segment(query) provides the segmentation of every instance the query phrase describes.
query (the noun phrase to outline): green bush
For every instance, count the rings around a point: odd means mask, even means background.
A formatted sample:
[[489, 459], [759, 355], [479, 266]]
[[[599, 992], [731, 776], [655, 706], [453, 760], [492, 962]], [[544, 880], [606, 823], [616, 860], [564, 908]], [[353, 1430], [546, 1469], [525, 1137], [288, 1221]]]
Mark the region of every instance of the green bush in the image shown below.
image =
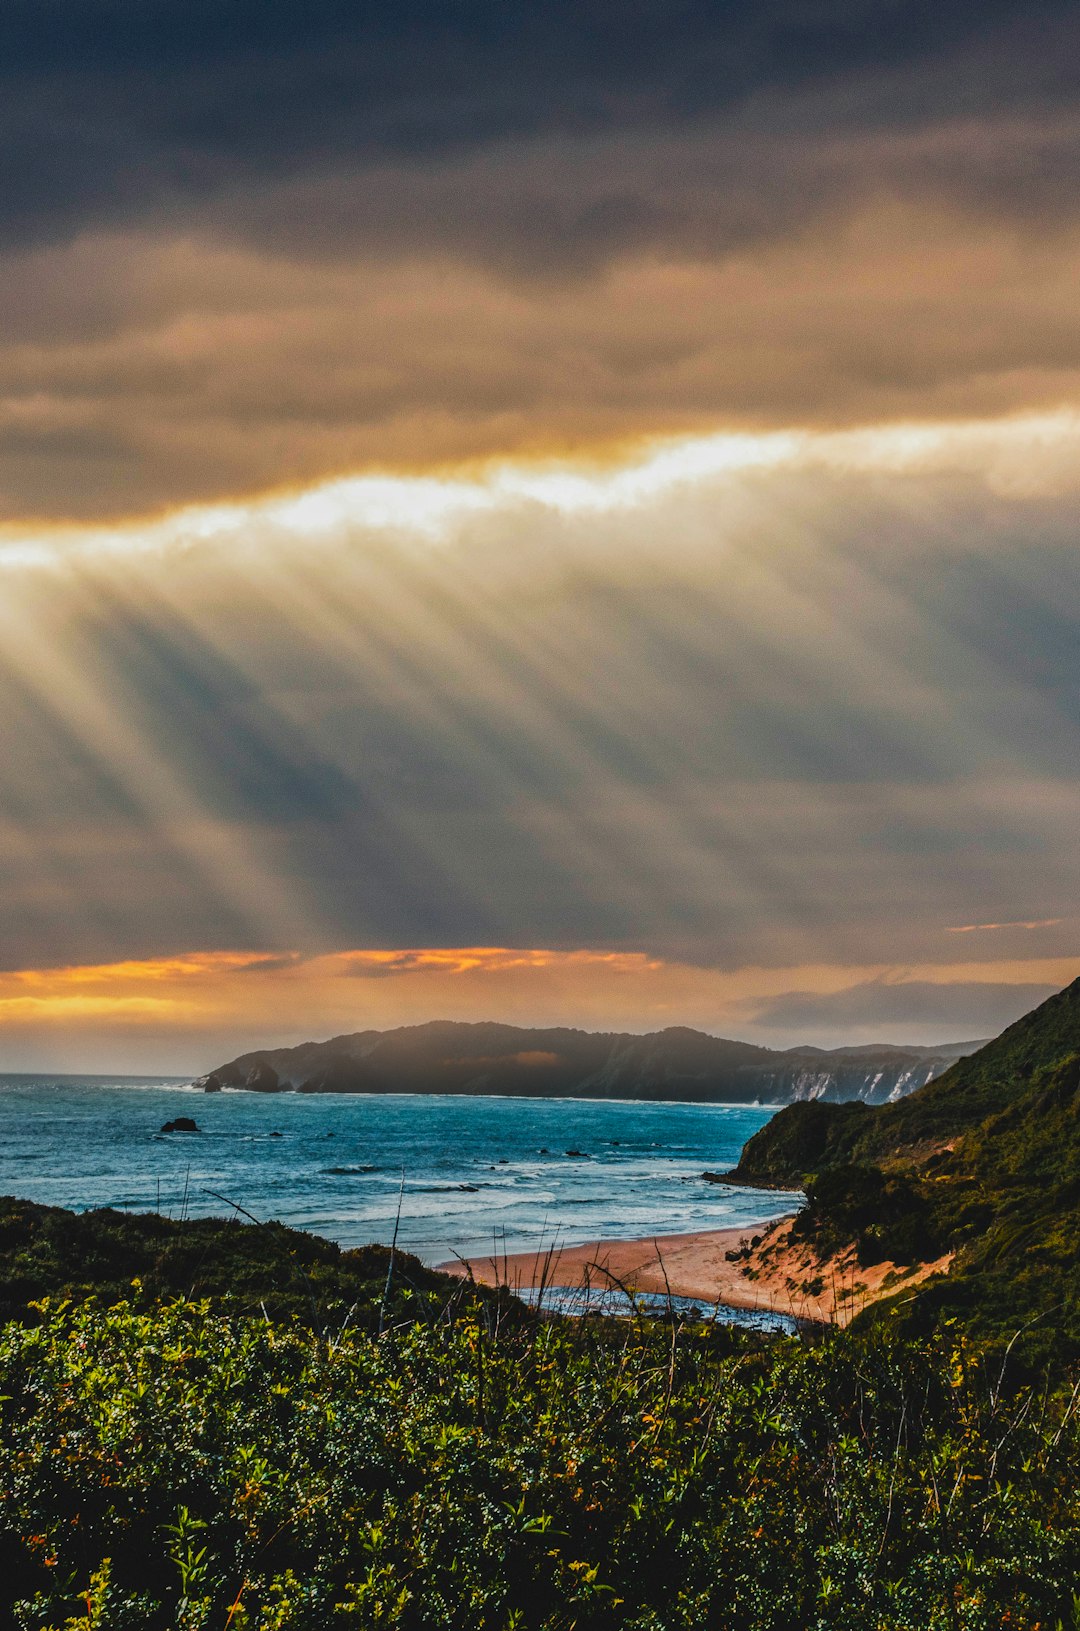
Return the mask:
[[792, 1228], [796, 1237], [811, 1238], [824, 1254], [855, 1242], [859, 1262], [865, 1266], [884, 1261], [909, 1264], [932, 1260], [944, 1247], [936, 1215], [922, 1188], [902, 1175], [886, 1174], [875, 1166], [847, 1163], [827, 1168], [807, 1185], [807, 1206], [798, 1215]]
[[1080, 1577], [1080, 1507], [1073, 1477], [1080, 1437], [1070, 1390], [1015, 1389], [958, 1337], [900, 1344], [887, 1333], [835, 1335], [820, 1346], [742, 1341], [719, 1329], [535, 1321], [498, 1329], [485, 1317], [328, 1339], [299, 1326], [224, 1316], [207, 1305], [176, 1303], [152, 1309], [59, 1306], [43, 1310], [37, 1327], [9, 1324], [0, 1337], [3, 1432], [0, 1450], [0, 1617], [20, 1631], [326, 1631], [333, 1627], [470, 1628], [767, 1631], [1043, 1631], [1075, 1624], [1073, 1590]]

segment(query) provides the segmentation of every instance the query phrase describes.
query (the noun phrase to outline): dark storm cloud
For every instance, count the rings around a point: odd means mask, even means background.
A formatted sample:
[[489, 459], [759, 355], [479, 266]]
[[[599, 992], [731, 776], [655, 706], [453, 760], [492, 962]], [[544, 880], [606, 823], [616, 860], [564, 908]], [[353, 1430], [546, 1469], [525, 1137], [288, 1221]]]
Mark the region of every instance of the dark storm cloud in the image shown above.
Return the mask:
[[[1074, 951], [1080, 728], [1076, 448], [1080, 386], [1080, 13], [1073, 0], [760, 0], [466, 0], [374, 7], [355, 0], [7, 0], [0, 14], [0, 970], [252, 946], [294, 960], [333, 947], [602, 947], [689, 972], [792, 970], [733, 992], [787, 991], [754, 1020], [760, 1035], [905, 1027], [984, 1035], [1044, 991], [987, 986], [957, 959], [998, 957], [992, 981], [1054, 979], [1045, 961]], [[652, 437], [894, 424], [909, 430], [788, 436], [796, 451], [761, 462], [634, 488]], [[317, 486], [331, 476], [420, 469], [407, 515], [361, 481], [347, 502]], [[237, 511], [178, 515], [173, 507], [231, 496]], [[552, 474], [546, 456], [594, 458]], [[959, 996], [932, 982], [955, 968]]]
[[555, 452], [725, 426], [829, 425], [1003, 414], [1075, 400], [1080, 392], [1080, 317], [1077, 310], [1080, 12], [1073, 4], [641, 3], [455, 4], [420, 6], [35, 3], [0, 14], [0, 520], [117, 516], [308, 482], [360, 468], [426, 468], [478, 457]]
[[[838, 161], [827, 153], [827, 138], [887, 128], [905, 132], [945, 119], [1048, 115], [1069, 106], [1075, 89], [1077, 14], [1071, 4], [964, 3], [818, 4], [551, 0], [543, 5], [484, 3], [361, 6], [326, 0], [321, 4], [122, 3], [118, 0], [24, 0], [4, 7], [0, 25], [0, 159], [5, 234], [18, 241], [141, 217], [194, 219], [219, 196], [245, 194], [250, 227], [289, 235], [293, 215], [303, 229], [314, 218], [322, 241], [406, 235], [409, 212], [393, 209], [394, 181], [349, 193], [357, 174], [380, 167], [432, 176], [432, 167], [490, 148], [547, 139], [691, 132], [734, 117], [735, 144], [726, 153], [685, 157], [691, 198], [655, 193], [616, 169], [607, 189], [574, 178], [574, 155], [564, 155], [569, 195], [553, 201], [548, 224], [560, 227], [568, 256], [709, 229], [691, 195], [709, 183], [726, 198], [732, 231], [762, 230], [769, 210], [837, 184]], [[435, 237], [505, 240], [528, 230], [528, 186], [496, 173], [493, 200], [449, 177], [450, 207], [436, 208], [428, 227]], [[1069, 178], [1058, 139], [1034, 156], [1021, 142], [1027, 192], [1060, 195]], [[915, 166], [948, 186], [977, 158], [977, 144], [966, 152], [915, 155]], [[785, 147], [798, 186], [785, 189], [773, 155], [754, 156], [763, 131]], [[250, 194], [291, 178], [300, 186], [290, 209]], [[1009, 187], [1008, 149], [998, 156], [996, 188]], [[338, 213], [319, 192], [319, 177], [337, 186]], [[822, 150], [808, 164], [796, 144], [809, 136]], [[750, 196], [772, 171], [763, 213]]]

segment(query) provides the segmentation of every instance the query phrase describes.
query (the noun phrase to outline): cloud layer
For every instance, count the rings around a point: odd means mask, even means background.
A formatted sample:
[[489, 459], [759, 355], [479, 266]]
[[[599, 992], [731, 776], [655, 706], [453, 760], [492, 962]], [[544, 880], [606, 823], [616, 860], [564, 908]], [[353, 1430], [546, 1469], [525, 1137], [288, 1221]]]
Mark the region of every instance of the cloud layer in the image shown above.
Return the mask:
[[837, 965], [717, 970], [634, 953], [560, 952], [544, 948], [446, 947], [347, 951], [319, 956], [203, 953], [125, 963], [0, 972], [0, 1043], [9, 1069], [202, 1071], [250, 1047], [293, 1044], [300, 1035], [322, 1037], [428, 1021], [432, 1015], [468, 1021], [492, 1017], [527, 1027], [572, 1022], [588, 1028], [640, 1032], [684, 1024], [749, 1037], [769, 1046], [816, 1043], [963, 1041], [999, 1029], [1078, 973], [1080, 958], [888, 969]]
[[44, 518], [122, 516], [378, 466], [410, 470], [460, 458], [618, 447], [656, 433], [1003, 413], [1080, 401], [1080, 324], [1075, 300], [1080, 224], [1073, 181], [1080, 155], [1075, 6], [784, 4], [653, 3], [367, 7], [287, 4], [218, 6], [19, 2], [0, 21], [0, 516]]

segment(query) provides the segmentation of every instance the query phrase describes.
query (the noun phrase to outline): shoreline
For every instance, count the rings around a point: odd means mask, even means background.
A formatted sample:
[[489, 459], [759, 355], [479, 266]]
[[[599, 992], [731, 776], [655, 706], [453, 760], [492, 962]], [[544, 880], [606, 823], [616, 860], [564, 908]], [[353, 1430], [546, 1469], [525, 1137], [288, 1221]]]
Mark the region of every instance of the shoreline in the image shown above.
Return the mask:
[[505, 1285], [512, 1291], [545, 1287], [570, 1289], [617, 1284], [635, 1291], [688, 1297], [700, 1303], [789, 1315], [803, 1324], [846, 1326], [863, 1308], [902, 1289], [911, 1293], [931, 1277], [948, 1273], [955, 1253], [949, 1252], [931, 1262], [901, 1265], [888, 1261], [860, 1266], [853, 1245], [827, 1260], [819, 1259], [810, 1243], [792, 1238], [788, 1231], [796, 1214], [789, 1213], [756, 1225], [625, 1240], [598, 1240], [530, 1252], [495, 1254], [436, 1265], [440, 1272], [492, 1286]]
[[461, 1278], [470, 1276], [484, 1285], [506, 1285], [513, 1291], [543, 1286], [578, 1287], [622, 1284], [637, 1291], [685, 1296], [704, 1303], [806, 1316], [803, 1299], [794, 1307], [791, 1292], [780, 1276], [766, 1275], [757, 1269], [755, 1280], [748, 1277], [749, 1260], [730, 1261], [726, 1253], [747, 1250], [755, 1239], [763, 1245], [779, 1230], [786, 1230], [794, 1213], [755, 1225], [624, 1240], [597, 1240], [527, 1252], [496, 1254], [437, 1264], [439, 1271]]

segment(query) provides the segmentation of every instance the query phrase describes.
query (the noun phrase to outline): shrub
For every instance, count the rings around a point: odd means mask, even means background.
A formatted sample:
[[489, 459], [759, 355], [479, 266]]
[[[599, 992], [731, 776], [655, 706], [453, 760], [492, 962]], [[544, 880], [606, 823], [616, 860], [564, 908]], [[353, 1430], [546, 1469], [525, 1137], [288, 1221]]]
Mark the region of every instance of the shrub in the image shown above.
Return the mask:
[[178, 1303], [154, 1309], [52, 1306], [35, 1329], [10, 1324], [0, 1338], [3, 1404], [0, 1614], [18, 1630], [323, 1631], [334, 1626], [569, 1631], [569, 1627], [733, 1631], [996, 1631], [1072, 1624], [1072, 1584], [1080, 1575], [1080, 1512], [1072, 1472], [1080, 1446], [1071, 1392], [1008, 1389], [962, 1340], [897, 1343], [886, 1330], [805, 1347], [793, 1339], [754, 1344], [702, 1325], [678, 1329], [538, 1321], [498, 1330], [483, 1318], [397, 1330], [380, 1339], [349, 1331], [328, 1343], [301, 1326], [225, 1317], [205, 1305]]

